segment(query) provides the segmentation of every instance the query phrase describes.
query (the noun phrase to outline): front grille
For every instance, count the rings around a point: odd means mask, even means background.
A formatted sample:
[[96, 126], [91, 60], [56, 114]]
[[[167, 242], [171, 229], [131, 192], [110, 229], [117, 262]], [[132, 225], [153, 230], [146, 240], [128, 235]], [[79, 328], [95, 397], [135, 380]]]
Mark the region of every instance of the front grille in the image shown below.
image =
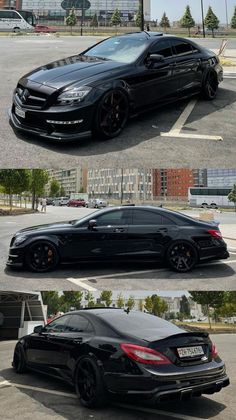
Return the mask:
[[34, 90], [26, 88], [20, 85], [18, 85], [15, 93], [17, 100], [21, 105], [23, 107], [25, 107], [33, 109], [43, 109], [45, 106], [47, 101], [48, 95], [44, 93]]

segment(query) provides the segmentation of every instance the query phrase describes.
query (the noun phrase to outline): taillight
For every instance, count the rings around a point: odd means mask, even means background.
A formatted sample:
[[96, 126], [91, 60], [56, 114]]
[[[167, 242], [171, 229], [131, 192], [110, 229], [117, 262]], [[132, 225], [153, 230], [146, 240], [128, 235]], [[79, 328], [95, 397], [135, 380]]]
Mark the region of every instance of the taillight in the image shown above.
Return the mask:
[[152, 365], [162, 365], [171, 364], [171, 362], [167, 357], [160, 353], [154, 350], [149, 348], [131, 344], [120, 344], [121, 348], [128, 357], [140, 363]]
[[222, 235], [220, 231], [215, 229], [211, 229], [206, 232], [209, 233], [212, 237], [220, 239], [222, 239]]
[[218, 352], [215, 344], [212, 343], [211, 354], [211, 355], [213, 359], [217, 357], [218, 356]]

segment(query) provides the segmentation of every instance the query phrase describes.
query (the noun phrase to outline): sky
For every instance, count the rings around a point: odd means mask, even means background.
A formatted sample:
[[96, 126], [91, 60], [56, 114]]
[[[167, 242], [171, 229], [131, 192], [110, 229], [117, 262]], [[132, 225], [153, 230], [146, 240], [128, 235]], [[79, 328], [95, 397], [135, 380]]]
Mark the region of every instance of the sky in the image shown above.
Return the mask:
[[[171, 23], [172, 22], [180, 19], [184, 13], [186, 5], [190, 5], [192, 15], [197, 24], [201, 22], [201, 0], [151, 0], [151, 11], [152, 19], [157, 19], [160, 21], [164, 11], [165, 11]], [[204, 9], [205, 15], [207, 11], [209, 6], [210, 5], [222, 24], [226, 24], [226, 3], [228, 7], [229, 23], [231, 19], [236, 5], [236, 0], [203, 0]]]

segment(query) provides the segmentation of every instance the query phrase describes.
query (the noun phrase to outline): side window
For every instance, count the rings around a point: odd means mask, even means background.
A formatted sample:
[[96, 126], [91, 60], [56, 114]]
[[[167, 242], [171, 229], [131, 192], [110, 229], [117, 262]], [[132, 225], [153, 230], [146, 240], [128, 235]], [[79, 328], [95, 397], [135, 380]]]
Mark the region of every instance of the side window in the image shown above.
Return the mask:
[[71, 315], [66, 315], [55, 319], [47, 325], [46, 326], [46, 331], [49, 332], [62, 332], [67, 331], [67, 328]]
[[138, 210], [134, 210], [133, 215], [133, 225], [158, 225], [162, 224], [162, 216], [158, 213], [150, 211], [145, 210], [141, 210], [137, 209]]
[[114, 211], [106, 213], [96, 218], [98, 227], [99, 226], [107, 226], [111, 225], [128, 224], [128, 219], [130, 212], [126, 210], [116, 210], [118, 211]]
[[165, 216], [166, 217], [162, 216], [162, 224], [165, 225], [176, 225], [176, 223], [171, 219]]
[[184, 42], [180, 40], [173, 40], [172, 43], [175, 52], [177, 56], [181, 56], [191, 54], [193, 53], [193, 50], [192, 45], [186, 42]]
[[72, 315], [69, 322], [68, 327], [66, 331], [69, 332], [73, 332], [90, 333], [94, 331], [92, 324], [85, 318], [79, 315], [75, 314], [73, 315], [72, 313]]
[[167, 40], [165, 41], [161, 41], [157, 42], [153, 45], [152, 46], [150, 50], [150, 54], [158, 54], [162, 55], [166, 58], [172, 57], [172, 51], [170, 42]]

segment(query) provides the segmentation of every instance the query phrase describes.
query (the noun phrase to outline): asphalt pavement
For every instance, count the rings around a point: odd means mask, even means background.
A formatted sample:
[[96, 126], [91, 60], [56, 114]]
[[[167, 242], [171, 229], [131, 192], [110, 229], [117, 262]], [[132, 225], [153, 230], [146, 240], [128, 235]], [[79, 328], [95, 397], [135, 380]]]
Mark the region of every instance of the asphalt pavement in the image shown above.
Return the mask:
[[106, 420], [114, 419], [119, 420], [152, 420], [156, 419], [165, 420], [205, 420], [209, 419], [220, 420], [235, 420], [236, 404], [235, 396], [236, 392], [236, 334], [224, 334], [211, 336], [218, 349], [219, 354], [225, 362], [230, 379], [231, 385], [219, 392], [209, 396], [205, 396], [185, 402], [160, 404], [156, 407], [149, 403], [143, 403], [139, 401], [132, 403], [118, 399], [110, 400], [110, 404], [107, 408], [98, 410], [89, 410], [82, 407], [74, 393], [74, 389], [58, 381], [36, 373], [29, 373], [22, 375], [17, 375], [11, 367], [12, 357], [15, 341], [0, 341], [0, 417], [5, 420], [18, 418], [22, 420], [42, 420], [58, 420], [62, 419], [73, 420], [85, 420], [89, 419]]
[[[0, 145], [1, 151], [0, 166], [5, 168], [22, 167], [44, 167], [65, 168], [77, 165], [107, 167], [114, 165], [121, 167], [128, 167], [148, 165], [150, 167], [235, 167], [235, 137], [236, 121], [234, 117], [236, 110], [236, 81], [234, 67], [225, 68], [225, 80], [221, 85], [216, 99], [212, 103], [197, 98], [191, 101], [182, 101], [176, 104], [166, 106], [143, 115], [130, 121], [120, 137], [107, 141], [100, 141], [96, 138], [88, 140], [81, 140], [72, 144], [56, 144], [33, 137], [25, 137], [15, 133], [9, 125], [8, 120], [8, 110], [11, 105], [12, 93], [19, 78], [26, 73], [43, 64], [80, 52], [101, 39], [97, 37], [59, 37], [43, 35], [45, 36], [12, 36], [1, 37], [0, 50], [1, 61], [0, 78], [5, 81], [1, 85], [0, 92], [1, 96], [0, 111]], [[198, 42], [217, 51], [220, 47], [221, 40], [199, 39]], [[227, 54], [235, 58], [236, 54], [235, 40], [231, 39], [227, 47]], [[176, 123], [178, 127], [178, 134], [176, 130]]]
[[[24, 270], [13, 270], [6, 267], [10, 239], [18, 229], [40, 224], [76, 219], [93, 212], [94, 209], [47, 206], [47, 214], [41, 213], [12, 216], [4, 216], [0, 218], [1, 241], [0, 246], [0, 290], [7, 290], [61, 290], [88, 290], [92, 291], [107, 290], [176, 290], [235, 290], [236, 284], [236, 250], [232, 246], [229, 259], [199, 265], [189, 273], [177, 273], [162, 265], [154, 262], [139, 262], [122, 264], [105, 262], [101, 263], [83, 263], [70, 265], [62, 265], [53, 272], [41, 274], [34, 273]], [[215, 218], [220, 224], [221, 231], [232, 239], [225, 239], [231, 243], [236, 243], [236, 213], [223, 213], [215, 212]], [[186, 213], [197, 216], [200, 212], [192, 211]]]

